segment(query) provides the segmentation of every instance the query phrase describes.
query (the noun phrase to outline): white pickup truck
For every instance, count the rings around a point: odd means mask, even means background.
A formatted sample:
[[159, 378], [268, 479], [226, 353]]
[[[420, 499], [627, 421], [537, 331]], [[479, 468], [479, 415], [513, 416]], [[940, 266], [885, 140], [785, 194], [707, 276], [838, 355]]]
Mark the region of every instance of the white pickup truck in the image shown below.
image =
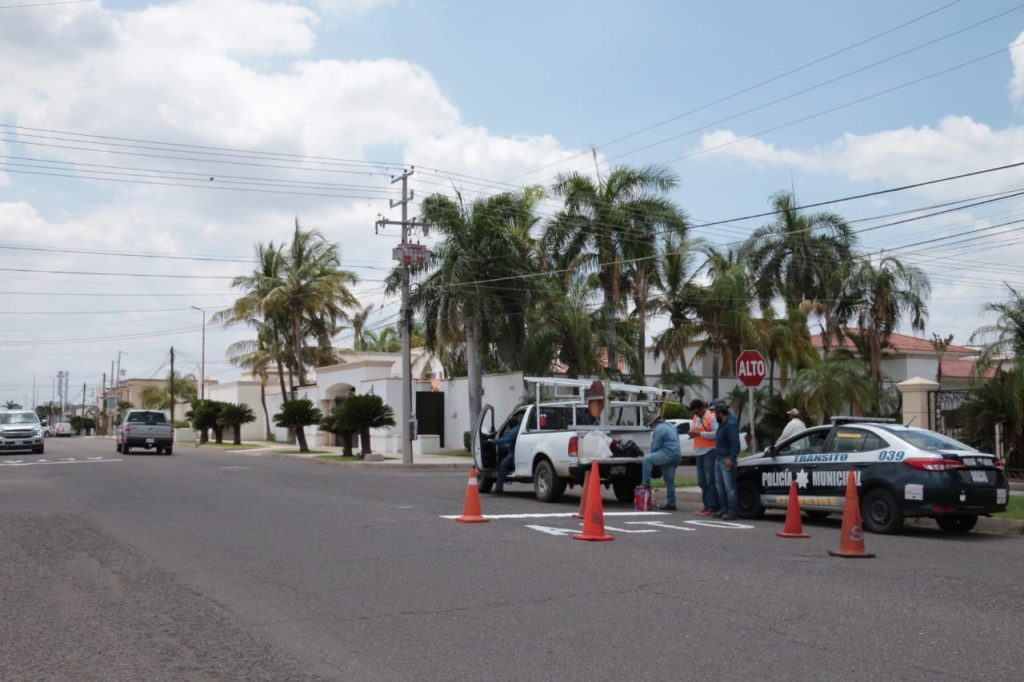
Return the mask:
[[[556, 501], [564, 492], [566, 487], [581, 484], [593, 461], [597, 460], [602, 483], [613, 488], [617, 501], [632, 502], [635, 487], [642, 482], [642, 456], [649, 449], [651, 429], [646, 426], [647, 419], [658, 407], [653, 398], [670, 394], [670, 390], [612, 382], [602, 387], [604, 395], [594, 417], [590, 408], [595, 399], [590, 380], [527, 377], [525, 381], [536, 388], [536, 402], [518, 407], [496, 428], [493, 406], [484, 405], [472, 434], [471, 446], [477, 470], [478, 490], [484, 493], [490, 492], [497, 477], [499, 462], [495, 447], [489, 440], [505, 435], [516, 422], [521, 425], [515, 445], [515, 464], [507, 479], [509, 483], [532, 483], [537, 499], [547, 502]], [[547, 401], [541, 398], [541, 388], [553, 389], [557, 395]], [[631, 440], [637, 447], [626, 446]]]

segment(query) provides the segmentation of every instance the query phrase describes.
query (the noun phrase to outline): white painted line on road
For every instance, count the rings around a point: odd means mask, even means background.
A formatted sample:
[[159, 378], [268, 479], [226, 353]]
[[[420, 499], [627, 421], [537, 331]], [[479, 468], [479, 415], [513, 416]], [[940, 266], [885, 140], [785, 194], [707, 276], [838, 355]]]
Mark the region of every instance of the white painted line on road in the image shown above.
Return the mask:
[[626, 521], [625, 524], [630, 525], [649, 525], [657, 528], [661, 528], [692, 532], [697, 530], [693, 528], [668, 524], [661, 521]]
[[655, 533], [659, 531], [652, 529], [644, 529], [632, 530], [605, 525], [605, 531], [613, 531], [623, 533], [634, 533], [638, 534], [647, 533]]
[[537, 525], [533, 525], [527, 524], [526, 527], [547, 534], [556, 536], [571, 535], [581, 531], [578, 529], [570, 529]]
[[719, 520], [688, 520], [683, 523], [697, 526], [701, 526], [711, 528], [740, 529], [753, 529], [755, 526]]
[[0, 466], [19, 467], [41, 465], [51, 465], [89, 463], [123, 462], [123, 459], [94, 459], [87, 461], [56, 461], [52, 462], [45, 460], [40, 460], [33, 462], [19, 462], [3, 461]]
[[[542, 518], [570, 518], [575, 516], [575, 512], [564, 512], [562, 513], [530, 513], [482, 515], [488, 519], [519, 519]], [[653, 516], [666, 516], [671, 515], [667, 512], [637, 512], [604, 512], [604, 517]], [[447, 519], [455, 519], [462, 515], [441, 515], [440, 518]]]

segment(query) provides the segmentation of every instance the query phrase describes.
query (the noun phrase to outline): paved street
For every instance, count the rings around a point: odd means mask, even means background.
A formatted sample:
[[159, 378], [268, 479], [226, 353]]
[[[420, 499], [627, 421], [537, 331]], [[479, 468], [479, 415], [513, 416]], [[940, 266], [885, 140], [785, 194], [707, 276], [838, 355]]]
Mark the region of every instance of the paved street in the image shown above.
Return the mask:
[[658, 679], [1017, 679], [1024, 665], [1019, 639], [1024, 591], [1018, 578], [1024, 539], [976, 534], [954, 539], [932, 529], [916, 529], [896, 537], [866, 536], [873, 560], [840, 560], [826, 556], [838, 543], [838, 521], [808, 524], [811, 540], [778, 540], [782, 517], [720, 525], [701, 523], [690, 507], [675, 514], [639, 516], [605, 496], [613, 543], [583, 543], [568, 538], [578, 497], [553, 505], [538, 504], [521, 485], [506, 497], [483, 496], [484, 513], [505, 516], [486, 524], [462, 525], [442, 517], [461, 512], [467, 472], [359, 469], [179, 447], [173, 457], [117, 454], [111, 440], [48, 440], [46, 455], [0, 455], [0, 545], [3, 587], [1, 680], [253, 680]]

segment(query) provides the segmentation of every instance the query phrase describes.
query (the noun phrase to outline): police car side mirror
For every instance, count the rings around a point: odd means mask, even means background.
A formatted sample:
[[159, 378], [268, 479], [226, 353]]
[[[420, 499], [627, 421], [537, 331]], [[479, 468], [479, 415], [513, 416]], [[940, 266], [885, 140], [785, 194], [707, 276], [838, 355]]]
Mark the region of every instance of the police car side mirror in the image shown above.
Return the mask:
[[764, 452], [764, 456], [769, 457], [773, 457], [776, 455], [776, 451], [774, 447], [773, 446], [769, 446], [765, 448]]

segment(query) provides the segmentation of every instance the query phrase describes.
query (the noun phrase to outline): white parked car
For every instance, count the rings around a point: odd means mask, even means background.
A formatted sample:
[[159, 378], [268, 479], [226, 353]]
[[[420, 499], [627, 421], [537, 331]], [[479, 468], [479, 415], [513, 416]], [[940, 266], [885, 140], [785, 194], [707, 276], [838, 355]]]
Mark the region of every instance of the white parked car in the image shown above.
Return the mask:
[[684, 464], [693, 464], [695, 460], [695, 455], [693, 441], [688, 435], [691, 424], [691, 420], [687, 419], [666, 419], [665, 422], [671, 424], [676, 430], [679, 435], [680, 450], [682, 459]]

